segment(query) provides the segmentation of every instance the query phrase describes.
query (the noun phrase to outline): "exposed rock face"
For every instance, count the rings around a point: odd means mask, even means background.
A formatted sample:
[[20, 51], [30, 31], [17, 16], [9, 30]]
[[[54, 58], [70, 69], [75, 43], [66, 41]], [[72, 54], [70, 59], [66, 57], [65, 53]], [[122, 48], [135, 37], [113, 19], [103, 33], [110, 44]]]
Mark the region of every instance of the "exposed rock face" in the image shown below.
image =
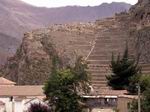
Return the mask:
[[[59, 56], [63, 59], [65, 64], [73, 64], [75, 60], [77, 55], [82, 55], [89, 63], [89, 71], [91, 72], [92, 82], [93, 86], [98, 89], [99, 88], [106, 88], [107, 86], [105, 75], [109, 75], [111, 71], [109, 66], [111, 59], [112, 52], [117, 56], [118, 53], [123, 54], [125, 47], [127, 41], [130, 53], [130, 57], [137, 57], [140, 53], [140, 64], [142, 67], [142, 72], [145, 74], [150, 74], [150, 54], [149, 50], [150, 46], [150, 25], [146, 18], [139, 18], [139, 20], [133, 19], [135, 17], [136, 19], [135, 13], [138, 9], [138, 2], [133, 11], [133, 7], [129, 13], [124, 12], [116, 15], [115, 17], [109, 18], [102, 20], [98, 20], [92, 23], [88, 23], [57, 25], [52, 26], [48, 28], [41, 29], [25, 34], [22, 44], [15, 56], [10, 60], [8, 62], [4, 67], [2, 71], [6, 78], [10, 78], [14, 81], [18, 82], [18, 84], [42, 84], [47, 78], [51, 70], [52, 62], [51, 58], [53, 54], [53, 51], [57, 51]], [[145, 3], [142, 10], [149, 12], [149, 5]], [[142, 24], [146, 22], [148, 24]]]
[[150, 0], [139, 0], [139, 1], [136, 5], [131, 7], [130, 12], [132, 16], [132, 18], [134, 21], [141, 22], [142, 25], [145, 25], [150, 24]]
[[150, 49], [149, 51], [150, 45], [150, 26], [148, 27], [143, 27], [135, 32], [134, 38], [135, 38], [136, 44], [136, 48], [137, 54], [136, 52], [137, 56], [139, 53], [140, 57], [140, 60], [144, 63], [150, 63]]
[[149, 51], [150, 45], [150, 0], [139, 0], [139, 1], [136, 5], [131, 8], [131, 13], [130, 11], [131, 19], [132, 27], [130, 31], [131, 31], [131, 37], [132, 35], [135, 39], [137, 55], [140, 54], [141, 56], [141, 61], [145, 63], [150, 62], [150, 49]]

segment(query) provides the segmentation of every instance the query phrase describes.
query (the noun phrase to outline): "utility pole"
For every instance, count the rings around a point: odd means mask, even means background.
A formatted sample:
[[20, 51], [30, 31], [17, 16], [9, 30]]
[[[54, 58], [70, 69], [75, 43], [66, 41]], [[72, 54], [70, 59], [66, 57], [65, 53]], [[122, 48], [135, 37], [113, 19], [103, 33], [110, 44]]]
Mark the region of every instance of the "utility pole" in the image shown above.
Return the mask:
[[141, 94], [141, 90], [140, 85], [139, 83], [137, 87], [138, 89], [138, 112], [141, 112], [141, 98], [140, 100], [141, 96], [140, 98]]

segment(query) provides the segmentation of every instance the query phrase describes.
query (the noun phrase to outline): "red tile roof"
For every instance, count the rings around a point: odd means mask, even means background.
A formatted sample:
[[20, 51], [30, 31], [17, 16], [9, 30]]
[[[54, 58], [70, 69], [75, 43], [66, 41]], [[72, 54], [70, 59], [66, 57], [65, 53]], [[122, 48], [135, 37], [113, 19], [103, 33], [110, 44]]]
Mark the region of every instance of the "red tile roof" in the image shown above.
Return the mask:
[[3, 85], [1, 86], [6, 85], [15, 85], [16, 83], [2, 77], [0, 77], [0, 86]]
[[0, 96], [44, 96], [43, 91], [43, 86], [39, 86], [41, 85], [37, 86], [0, 86]]

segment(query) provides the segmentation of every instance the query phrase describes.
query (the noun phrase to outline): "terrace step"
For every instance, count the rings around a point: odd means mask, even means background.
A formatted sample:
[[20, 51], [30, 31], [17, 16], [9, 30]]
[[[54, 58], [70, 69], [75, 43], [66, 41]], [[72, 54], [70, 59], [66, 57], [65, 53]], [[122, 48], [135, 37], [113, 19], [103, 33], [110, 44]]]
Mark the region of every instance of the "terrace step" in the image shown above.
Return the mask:
[[111, 71], [105, 68], [103, 69], [89, 69], [86, 71], [93, 73], [102, 73], [111, 72]]
[[150, 64], [140, 64], [138, 65], [142, 67], [142, 73], [145, 74], [150, 74]]
[[144, 71], [142, 69], [142, 73], [145, 74], [150, 74], [150, 70]]
[[100, 84], [102, 82], [100, 81], [105, 82], [107, 81], [106, 76], [98, 77], [94, 77], [94, 75], [92, 79], [91, 77], [91, 82], [96, 82], [94, 81], [98, 82], [99, 80]]
[[111, 59], [111, 56], [107, 56], [103, 55], [104, 56], [100, 55], [91, 55], [91, 57], [90, 55], [88, 59], [91, 60], [100, 60], [101, 59], [102, 60]]
[[91, 85], [95, 88], [107, 88], [108, 87], [107, 84], [108, 83], [104, 84], [93, 84]]
[[110, 62], [110, 60], [88, 60], [88, 63], [93, 64], [109, 64]]

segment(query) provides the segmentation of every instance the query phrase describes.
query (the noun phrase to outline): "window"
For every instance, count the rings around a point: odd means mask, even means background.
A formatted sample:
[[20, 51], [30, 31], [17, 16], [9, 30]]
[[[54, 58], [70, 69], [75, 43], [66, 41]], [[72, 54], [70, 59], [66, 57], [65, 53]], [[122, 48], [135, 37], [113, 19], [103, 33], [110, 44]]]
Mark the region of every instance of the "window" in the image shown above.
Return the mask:
[[10, 102], [14, 101], [13, 100], [13, 96], [10, 97]]

